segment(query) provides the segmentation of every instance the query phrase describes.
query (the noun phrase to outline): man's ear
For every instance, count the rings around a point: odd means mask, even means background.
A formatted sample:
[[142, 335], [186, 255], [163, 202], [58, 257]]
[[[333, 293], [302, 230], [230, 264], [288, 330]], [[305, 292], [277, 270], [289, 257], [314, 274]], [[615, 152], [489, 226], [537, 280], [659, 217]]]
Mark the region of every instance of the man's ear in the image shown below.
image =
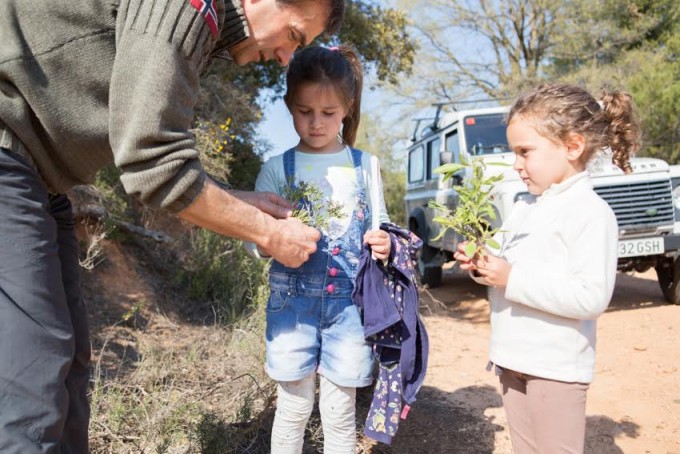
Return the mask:
[[576, 133], [572, 133], [565, 142], [567, 149], [567, 159], [571, 161], [578, 161], [585, 150], [586, 142], [584, 137], [580, 134]]

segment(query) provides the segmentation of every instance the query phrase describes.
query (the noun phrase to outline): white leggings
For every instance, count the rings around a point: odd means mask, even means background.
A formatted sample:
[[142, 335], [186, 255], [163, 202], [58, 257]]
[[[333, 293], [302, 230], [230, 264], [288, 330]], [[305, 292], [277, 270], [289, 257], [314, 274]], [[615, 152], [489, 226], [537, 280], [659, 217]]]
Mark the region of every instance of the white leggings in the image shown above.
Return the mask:
[[[291, 382], [279, 382], [277, 389], [278, 394], [276, 412], [272, 430], [271, 449], [271, 454], [298, 454], [302, 452], [305, 428], [314, 404], [315, 394], [315, 373], [300, 380]], [[355, 410], [356, 388], [339, 386], [320, 375], [319, 407], [324, 437], [324, 454], [354, 454], [356, 445], [356, 431]]]

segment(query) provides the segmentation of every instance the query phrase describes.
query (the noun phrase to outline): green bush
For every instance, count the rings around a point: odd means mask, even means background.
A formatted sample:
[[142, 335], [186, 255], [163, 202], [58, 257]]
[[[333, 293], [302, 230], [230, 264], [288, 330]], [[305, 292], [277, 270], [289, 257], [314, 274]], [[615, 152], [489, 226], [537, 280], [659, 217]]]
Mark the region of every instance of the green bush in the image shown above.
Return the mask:
[[204, 303], [203, 308], [207, 305], [220, 323], [229, 324], [237, 320], [244, 314], [251, 312], [265, 297], [263, 287], [267, 286], [267, 276], [268, 262], [250, 257], [246, 252], [240, 241], [224, 237], [203, 229], [191, 230], [186, 248], [187, 254], [186, 264], [178, 269], [175, 281], [191, 300]]

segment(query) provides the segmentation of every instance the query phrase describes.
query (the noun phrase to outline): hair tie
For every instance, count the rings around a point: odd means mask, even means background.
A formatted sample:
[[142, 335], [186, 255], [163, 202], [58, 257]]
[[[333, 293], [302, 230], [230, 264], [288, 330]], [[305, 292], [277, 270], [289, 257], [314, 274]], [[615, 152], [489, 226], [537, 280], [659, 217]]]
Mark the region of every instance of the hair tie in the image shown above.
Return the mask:
[[339, 47], [337, 46], [334, 46], [327, 48], [331, 51], [339, 51]]

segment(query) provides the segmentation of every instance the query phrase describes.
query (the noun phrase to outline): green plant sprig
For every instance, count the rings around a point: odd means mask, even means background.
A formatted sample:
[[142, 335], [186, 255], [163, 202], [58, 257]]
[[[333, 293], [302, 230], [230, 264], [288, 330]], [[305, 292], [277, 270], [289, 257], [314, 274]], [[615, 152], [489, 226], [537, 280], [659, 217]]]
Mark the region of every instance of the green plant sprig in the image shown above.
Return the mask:
[[330, 224], [331, 218], [340, 218], [342, 215], [342, 204], [327, 199], [320, 188], [311, 182], [300, 181], [296, 183], [293, 178], [289, 178], [286, 185], [281, 190], [281, 195], [293, 205], [293, 210], [292, 217], [296, 218], [310, 226], [322, 230], [326, 230]]
[[493, 165], [508, 166], [504, 163], [487, 163], [478, 158], [472, 158], [471, 162], [453, 163], [445, 164], [434, 169], [434, 173], [443, 174], [445, 181], [451, 178], [463, 169], [472, 168], [472, 176], [463, 180], [460, 185], [453, 185], [459, 196], [459, 204], [453, 211], [444, 205], [434, 200], [430, 201], [428, 206], [444, 214], [436, 217], [432, 220], [445, 227], [435, 239], [441, 238], [450, 228], [468, 241], [464, 251], [468, 257], [485, 254], [485, 246], [500, 250], [500, 246], [493, 238], [494, 234], [498, 232], [499, 228], [493, 228], [490, 222], [496, 219], [496, 215], [493, 204], [494, 195], [493, 191], [494, 185], [503, 179], [503, 174], [484, 177], [484, 172], [487, 165]]

